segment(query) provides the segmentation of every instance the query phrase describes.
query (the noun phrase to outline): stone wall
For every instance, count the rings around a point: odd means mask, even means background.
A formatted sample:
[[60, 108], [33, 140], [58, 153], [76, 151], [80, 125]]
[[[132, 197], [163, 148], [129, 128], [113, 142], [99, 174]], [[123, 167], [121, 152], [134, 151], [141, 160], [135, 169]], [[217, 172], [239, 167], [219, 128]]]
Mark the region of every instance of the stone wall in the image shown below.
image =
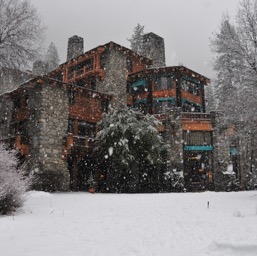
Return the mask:
[[181, 108], [174, 108], [168, 113], [167, 114], [167, 122], [166, 120], [167, 133], [166, 138], [168, 143], [170, 147], [167, 158], [170, 162], [173, 169], [176, 169], [177, 172], [183, 171], [183, 142], [182, 144], [183, 139], [182, 118], [182, 112]]
[[126, 106], [126, 90], [127, 84], [126, 77], [128, 72], [127, 67], [127, 56], [121, 52], [115, 49], [111, 49], [107, 55], [106, 57], [105, 68], [105, 77], [103, 81], [97, 81], [97, 91], [104, 93], [110, 94], [114, 96], [112, 103], [113, 106], [117, 106], [120, 104], [125, 104]]
[[62, 148], [63, 140], [67, 134], [68, 120], [68, 97], [66, 91], [62, 88], [45, 84], [30, 91], [28, 98], [28, 103], [30, 118], [28, 122], [30, 142], [30, 151], [31, 155], [30, 162], [30, 167], [36, 178], [35, 189], [47, 191], [64, 191], [69, 189], [69, 174], [67, 166], [67, 163], [62, 160]]
[[68, 39], [67, 56], [67, 61], [71, 60], [84, 53], [84, 39], [75, 35]]
[[153, 67], [159, 67], [166, 66], [165, 59], [165, 48], [164, 39], [161, 37], [151, 32], [146, 34], [143, 37], [143, 56], [144, 56], [153, 60]]

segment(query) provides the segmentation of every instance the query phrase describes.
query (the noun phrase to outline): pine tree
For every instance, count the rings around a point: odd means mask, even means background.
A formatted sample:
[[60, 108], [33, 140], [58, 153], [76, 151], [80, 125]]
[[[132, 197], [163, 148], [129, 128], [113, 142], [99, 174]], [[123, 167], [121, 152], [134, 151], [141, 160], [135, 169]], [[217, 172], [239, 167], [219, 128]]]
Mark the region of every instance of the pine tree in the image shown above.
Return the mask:
[[131, 46], [130, 44], [131, 51], [132, 50], [141, 55], [143, 54], [143, 40], [144, 30], [144, 26], [142, 26], [138, 23], [136, 27], [134, 28], [133, 32], [134, 32], [131, 39], [126, 39], [130, 42]]
[[101, 129], [97, 136], [97, 142], [96, 153], [99, 164], [99, 169], [106, 172], [106, 190], [110, 192], [149, 192], [155, 190], [158, 183], [158, 168], [161, 163], [160, 149], [161, 143], [161, 139], [156, 128], [158, 121], [152, 116], [148, 115], [144, 116], [140, 113], [124, 107], [121, 109], [113, 109], [106, 115], [104, 117], [100, 124]]
[[52, 71], [58, 67], [59, 63], [59, 57], [57, 49], [54, 43], [52, 41], [51, 44], [49, 46], [45, 59], [45, 61], [48, 65], [48, 72]]
[[234, 72], [240, 68], [240, 61], [238, 57], [235, 53], [237, 48], [235, 45], [238, 40], [237, 34], [234, 26], [230, 24], [229, 17], [225, 15], [221, 24], [220, 33], [216, 34], [216, 38], [212, 42], [212, 50], [216, 53], [216, 57], [214, 67], [215, 71], [217, 71], [217, 78], [214, 83], [215, 83], [217, 89], [217, 93], [219, 97], [218, 102], [218, 109], [224, 111], [227, 117], [234, 118], [237, 113], [234, 109], [239, 106], [234, 103], [237, 98], [239, 77], [238, 78], [239, 73]]
[[239, 129], [237, 133], [239, 137], [240, 145], [240, 162], [243, 167], [245, 183], [247, 178], [252, 184], [256, 179], [257, 167], [256, 169], [257, 150], [256, 146], [257, 140], [257, 116], [255, 108], [257, 104], [257, 100], [255, 96], [257, 93], [257, 8], [257, 0], [242, 0], [237, 14], [235, 24], [230, 23], [228, 17], [223, 19], [220, 32], [216, 34], [212, 44], [213, 49], [216, 55], [215, 64], [215, 68], [217, 72], [217, 78], [216, 82], [218, 87], [220, 98], [219, 109], [223, 110], [228, 120], [240, 124]]

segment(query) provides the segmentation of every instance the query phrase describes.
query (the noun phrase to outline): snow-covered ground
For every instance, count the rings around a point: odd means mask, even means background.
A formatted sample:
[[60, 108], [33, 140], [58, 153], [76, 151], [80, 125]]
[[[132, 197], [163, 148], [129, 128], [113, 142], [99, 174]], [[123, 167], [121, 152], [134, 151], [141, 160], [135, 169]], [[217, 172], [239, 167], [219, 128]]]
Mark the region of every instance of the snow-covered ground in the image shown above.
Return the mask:
[[[21, 211], [11, 216], [0, 217], [0, 256], [89, 256], [93, 255], [102, 256], [120, 256], [131, 255], [149, 256], [153, 255], [168, 256], [201, 256], [205, 255], [214, 256], [234, 256], [238, 255], [243, 256], [257, 255], [257, 191], [220, 193], [208, 192], [203, 193], [137, 194], [106, 194], [68, 193], [50, 194], [42, 192], [28, 192], [28, 199]], [[206, 205], [209, 201], [209, 209]]]

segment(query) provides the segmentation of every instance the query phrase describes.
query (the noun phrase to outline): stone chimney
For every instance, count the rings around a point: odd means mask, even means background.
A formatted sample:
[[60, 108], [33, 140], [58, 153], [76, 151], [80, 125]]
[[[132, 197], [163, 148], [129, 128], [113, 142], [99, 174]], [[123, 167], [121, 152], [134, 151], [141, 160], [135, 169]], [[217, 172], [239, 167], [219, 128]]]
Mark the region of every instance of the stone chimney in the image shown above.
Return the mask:
[[166, 66], [165, 59], [165, 48], [164, 39], [161, 37], [151, 32], [146, 34], [143, 37], [143, 54], [144, 56], [153, 60], [153, 67], [157, 67]]
[[83, 38], [80, 37], [76, 35], [75, 35], [68, 39], [67, 57], [67, 61], [68, 61], [84, 53], [84, 43]]

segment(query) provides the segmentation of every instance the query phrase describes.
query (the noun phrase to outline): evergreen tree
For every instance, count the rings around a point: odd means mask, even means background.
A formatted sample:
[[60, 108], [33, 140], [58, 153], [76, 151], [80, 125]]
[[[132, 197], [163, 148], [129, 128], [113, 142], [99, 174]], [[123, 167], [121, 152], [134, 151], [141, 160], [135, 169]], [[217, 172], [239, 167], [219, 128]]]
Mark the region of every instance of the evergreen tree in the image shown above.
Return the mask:
[[160, 154], [161, 139], [156, 128], [159, 123], [153, 116], [148, 115], [144, 116], [140, 113], [124, 107], [120, 109], [113, 109], [106, 115], [100, 123], [101, 130], [97, 135], [97, 146], [95, 150], [101, 171], [105, 171], [106, 179], [106, 190], [110, 192], [144, 192], [157, 191], [156, 184], [158, 184], [158, 172], [157, 170], [162, 161]]
[[234, 110], [239, 106], [234, 102], [238, 99], [237, 94], [238, 84], [239, 80], [238, 75], [241, 73], [234, 72], [240, 68], [240, 61], [238, 57], [235, 53], [237, 48], [235, 45], [238, 39], [234, 26], [230, 24], [228, 16], [224, 16], [221, 25], [220, 31], [212, 42], [212, 48], [216, 55], [214, 66], [215, 71], [217, 71], [217, 78], [214, 83], [215, 83], [217, 90], [218, 98], [218, 109], [225, 112], [226, 116], [233, 119], [238, 112]]
[[57, 49], [54, 43], [52, 41], [51, 44], [49, 46], [45, 59], [45, 61], [48, 65], [48, 72], [52, 71], [58, 67], [59, 63], [59, 57]]
[[219, 92], [219, 109], [223, 110], [229, 123], [232, 121], [238, 123], [240, 128], [238, 131], [240, 146], [240, 162], [243, 167], [245, 183], [247, 178], [253, 184], [256, 180], [257, 167], [256, 169], [257, 150], [256, 146], [257, 142], [257, 116], [255, 108], [257, 104], [257, 100], [255, 96], [257, 92], [257, 0], [242, 0], [237, 14], [235, 24], [231, 24], [228, 17], [223, 18], [220, 31], [217, 33], [212, 41], [212, 46], [216, 56], [214, 68], [217, 72], [217, 78], [216, 82]]
[[131, 50], [132, 50], [141, 55], [143, 54], [143, 40], [144, 30], [144, 26], [142, 26], [138, 23], [136, 27], [134, 28], [134, 32], [131, 39], [126, 39], [130, 42], [130, 46]]

